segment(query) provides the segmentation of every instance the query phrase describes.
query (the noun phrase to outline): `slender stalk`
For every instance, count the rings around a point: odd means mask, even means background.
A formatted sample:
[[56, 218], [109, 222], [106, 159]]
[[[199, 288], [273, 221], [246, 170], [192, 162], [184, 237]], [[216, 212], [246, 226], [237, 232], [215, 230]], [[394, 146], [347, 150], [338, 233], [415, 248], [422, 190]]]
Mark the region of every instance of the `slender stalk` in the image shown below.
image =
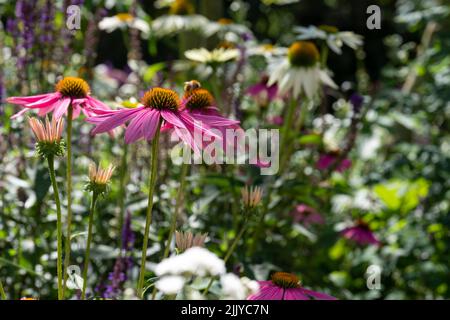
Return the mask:
[[64, 267], [64, 276], [63, 293], [63, 297], [65, 297], [65, 292], [67, 288], [67, 283], [68, 275], [67, 271], [70, 263], [71, 237], [72, 210], [72, 125], [73, 109], [72, 104], [68, 107], [67, 124], [67, 136], [66, 140], [67, 146], [67, 167], [66, 172], [67, 194], [67, 221], [65, 242]]
[[92, 196], [90, 212], [89, 216], [88, 233], [85, 256], [84, 266], [83, 273], [83, 284], [81, 298], [83, 300], [85, 300], [86, 296], [87, 278], [87, 273], [89, 265], [90, 255], [90, 250], [92, 238], [92, 231], [94, 214], [98, 197], [98, 194], [94, 191], [93, 190]]
[[329, 53], [329, 49], [326, 43], [326, 41], [323, 41], [321, 48], [321, 67], [325, 69], [327, 66], [328, 57]]
[[[228, 251], [225, 256], [224, 260], [225, 264], [229, 259], [233, 253], [237, 245], [244, 234], [246, 230], [247, 226], [247, 221], [244, 221], [243, 225], [238, 234], [234, 240]], [[204, 295], [208, 294], [209, 291], [211, 287], [215, 280], [215, 277], [212, 277], [210, 281], [204, 291], [203, 294]]]
[[0, 279], [0, 298], [3, 300], [7, 300], [6, 294], [3, 287], [2, 281]]
[[59, 194], [59, 190], [57, 185], [55, 172], [54, 167], [54, 157], [52, 156], [47, 157], [50, 177], [54, 193], [55, 201], [57, 212], [57, 267], [58, 289], [58, 300], [64, 300], [63, 291], [63, 283], [62, 254], [62, 221], [61, 206]]
[[170, 244], [171, 244], [176, 227], [176, 224], [184, 197], [184, 191], [186, 178], [188, 170], [188, 164], [184, 163], [183, 164], [181, 169], [180, 178], [180, 184], [176, 201], [175, 209], [174, 214], [172, 217], [169, 234], [168, 237], [164, 253], [163, 258], [164, 259], [168, 257], [170, 252]]
[[121, 234], [123, 227], [124, 218], [125, 210], [126, 185], [127, 177], [127, 173], [128, 151], [128, 144], [125, 143], [123, 147], [123, 152], [122, 156], [120, 169], [119, 186], [119, 201], [118, 224], [118, 228], [119, 248], [121, 251], [122, 247], [122, 239]]
[[155, 187], [156, 183], [157, 173], [158, 156], [159, 142], [161, 122], [160, 122], [156, 131], [155, 137], [153, 138], [152, 145], [151, 166], [150, 170], [148, 186], [149, 186], [148, 203], [146, 214], [146, 222], [144, 234], [143, 245], [141, 256], [141, 265], [138, 283], [137, 288], [137, 294], [139, 298], [143, 299], [143, 290], [145, 274], [146, 266], [146, 257], [148, 245], [148, 241], [150, 226], [152, 221], [153, 197]]
[[[280, 163], [280, 170], [279, 174], [281, 175], [285, 169], [284, 163], [288, 160], [287, 154], [289, 149], [289, 133], [292, 128], [297, 101], [292, 98], [290, 103], [286, 114], [282, 131], [281, 141], [280, 145], [282, 157], [282, 161]], [[257, 243], [261, 235], [264, 225], [265, 218], [268, 212], [271, 199], [272, 190], [273, 190], [272, 186], [274, 182], [268, 184], [267, 195], [264, 202], [261, 215], [260, 220], [257, 225], [254, 234], [252, 243], [249, 250], [249, 254], [252, 255], [256, 249]]]
[[[185, 182], [188, 170], [188, 164], [183, 163], [180, 174], [180, 183], [176, 200], [175, 209], [174, 213], [172, 217], [168, 238], [166, 244], [166, 245], [162, 260], [168, 257], [170, 252], [170, 245], [172, 241], [175, 232], [177, 221], [182, 204], [184, 196]], [[152, 300], [154, 300], [156, 296], [157, 290], [156, 286], [155, 286], [152, 293]]]

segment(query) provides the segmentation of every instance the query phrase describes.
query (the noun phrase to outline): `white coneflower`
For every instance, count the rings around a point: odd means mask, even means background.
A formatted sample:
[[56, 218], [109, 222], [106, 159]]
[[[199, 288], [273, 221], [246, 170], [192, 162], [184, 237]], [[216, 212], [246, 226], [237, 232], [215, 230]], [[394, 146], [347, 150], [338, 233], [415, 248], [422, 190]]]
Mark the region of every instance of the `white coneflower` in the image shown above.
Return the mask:
[[286, 54], [289, 48], [276, 46], [269, 43], [264, 44], [260, 44], [250, 43], [250, 44], [247, 49], [247, 52], [248, 56], [263, 56], [267, 59], [274, 57], [277, 57], [282, 56]]
[[216, 63], [224, 63], [232, 60], [236, 60], [240, 55], [240, 51], [237, 49], [229, 49], [220, 47], [222, 48], [217, 48], [210, 51], [204, 48], [195, 49], [189, 50], [185, 52], [185, 56], [190, 60], [197, 62], [209, 64]]
[[259, 205], [262, 199], [262, 189], [259, 187], [250, 187], [246, 186], [241, 190], [242, 200], [243, 203], [246, 208], [251, 208], [249, 209], [255, 208]]
[[253, 34], [251, 30], [246, 26], [242, 24], [235, 23], [232, 19], [222, 18], [216, 21], [210, 21], [208, 25], [204, 30], [205, 36], [211, 36], [217, 34], [220, 38], [230, 40], [238, 40], [243, 34], [247, 35], [252, 36]]
[[110, 17], [106, 17], [102, 19], [99, 23], [99, 29], [104, 30], [109, 33], [110, 33], [120, 28], [121, 29], [128, 27], [140, 30], [145, 36], [148, 36], [150, 32], [150, 27], [148, 23], [144, 20], [136, 17], [128, 13], [119, 13], [114, 16]]
[[280, 95], [290, 92], [295, 100], [303, 93], [310, 99], [314, 98], [317, 94], [322, 83], [336, 89], [337, 86], [330, 77], [325, 70], [322, 70], [319, 63], [320, 55], [318, 49], [312, 42], [304, 41], [297, 41], [291, 45], [286, 56], [282, 58], [274, 58], [269, 64], [268, 70], [270, 75], [268, 85], [277, 84]]
[[298, 40], [314, 40], [316, 39], [325, 41], [329, 48], [337, 54], [341, 54], [343, 45], [346, 45], [354, 50], [357, 49], [363, 45], [363, 38], [362, 36], [350, 31], [339, 31], [336, 27], [332, 26], [323, 25], [318, 27], [313, 26], [305, 27], [297, 27], [293, 30], [299, 34], [297, 37]]
[[160, 4], [170, 8], [168, 14], [156, 18], [152, 23], [152, 30], [157, 37], [163, 37], [176, 34], [180, 32], [189, 31], [199, 31], [203, 32], [207, 27], [210, 21], [205, 17], [195, 13], [195, 8], [189, 0], [173, 0]]

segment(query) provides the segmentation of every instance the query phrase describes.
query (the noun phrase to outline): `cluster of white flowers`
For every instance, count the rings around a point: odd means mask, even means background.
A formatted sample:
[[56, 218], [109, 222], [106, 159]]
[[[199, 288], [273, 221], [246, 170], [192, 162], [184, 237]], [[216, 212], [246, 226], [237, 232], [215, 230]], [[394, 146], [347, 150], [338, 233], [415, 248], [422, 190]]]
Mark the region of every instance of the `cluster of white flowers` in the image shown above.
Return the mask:
[[187, 250], [182, 254], [165, 259], [156, 266], [155, 271], [157, 276], [175, 275], [182, 276], [198, 276], [202, 277], [207, 276], [217, 276], [225, 273], [225, 263], [214, 254], [204, 248], [194, 247]]
[[258, 293], [259, 289], [259, 285], [256, 281], [245, 278], [247, 277], [240, 278], [234, 274], [229, 273], [222, 276], [220, 280], [222, 289], [222, 295], [223, 299], [234, 300], [242, 300], [246, 299], [249, 295]]

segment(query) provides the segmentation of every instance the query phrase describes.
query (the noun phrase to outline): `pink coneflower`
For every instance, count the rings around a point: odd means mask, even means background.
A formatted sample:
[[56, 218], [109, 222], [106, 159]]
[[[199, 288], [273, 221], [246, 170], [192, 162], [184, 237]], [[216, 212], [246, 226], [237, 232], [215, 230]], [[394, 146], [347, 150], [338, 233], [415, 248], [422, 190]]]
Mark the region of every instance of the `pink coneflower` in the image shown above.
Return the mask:
[[87, 116], [91, 116], [96, 114], [98, 110], [109, 110], [110, 108], [106, 105], [98, 100], [90, 96], [90, 87], [83, 79], [74, 77], [65, 77], [56, 84], [55, 88], [55, 92], [51, 93], [25, 97], [11, 97], [6, 100], [10, 103], [16, 104], [25, 108], [11, 117], [16, 118], [22, 115], [26, 112], [32, 109], [38, 109], [38, 115], [43, 116], [53, 111], [53, 117], [57, 120], [67, 113], [69, 106], [72, 105], [73, 111], [73, 118], [77, 118], [82, 111]]
[[193, 80], [186, 83], [184, 89], [185, 91], [182, 104], [184, 109], [189, 112], [195, 120], [202, 123], [211, 128], [215, 128], [223, 131], [227, 128], [233, 128], [237, 129], [240, 128], [239, 121], [228, 119], [220, 114], [214, 98], [208, 90], [201, 88], [201, 84], [197, 80]]
[[[339, 157], [339, 153], [340, 152], [336, 151], [335, 152], [331, 152], [324, 154], [322, 154], [316, 164], [316, 167], [320, 170], [326, 170], [330, 168], [337, 161]], [[341, 173], [345, 171], [350, 168], [352, 164], [351, 160], [347, 159], [343, 159], [340, 164], [337, 165], [335, 170]]]
[[300, 223], [307, 227], [314, 224], [323, 224], [326, 222], [325, 221], [321, 214], [317, 212], [317, 210], [311, 207], [304, 204], [299, 204], [301, 205], [297, 205], [295, 209], [291, 214], [295, 222]]
[[268, 84], [269, 76], [263, 76], [260, 82], [251, 86], [247, 90], [247, 94], [254, 98], [257, 103], [262, 107], [267, 107], [269, 103], [273, 101], [277, 96], [278, 89], [276, 84], [269, 86]]
[[345, 238], [353, 241], [361, 245], [370, 245], [368, 244], [377, 245], [381, 245], [381, 243], [376, 237], [372, 231], [367, 223], [359, 219], [354, 226], [346, 228], [341, 231], [341, 235]]
[[271, 281], [258, 281], [260, 288], [259, 292], [248, 297], [248, 300], [337, 300], [336, 298], [328, 295], [303, 288], [299, 279], [296, 275], [284, 272], [277, 272], [272, 275]]
[[162, 128], [166, 129], [174, 129], [177, 135], [194, 150], [197, 151], [201, 148], [194, 139], [193, 134], [194, 128], [205, 134], [216, 137], [207, 127], [200, 124], [185, 110], [180, 110], [181, 102], [176, 92], [170, 89], [158, 88], [153, 88], [145, 93], [141, 101], [142, 105], [132, 109], [125, 109], [106, 111], [102, 111], [97, 116], [88, 118], [87, 121], [96, 125], [92, 133], [97, 134], [109, 131], [128, 122], [130, 122], [126, 130], [125, 137], [125, 142], [129, 144], [144, 138], [149, 141], [153, 139], [160, 122], [164, 122]]
[[[208, 90], [201, 88], [201, 84], [195, 80], [185, 83], [185, 91], [182, 104], [185, 111], [186, 109], [194, 120], [203, 124], [208, 128], [216, 129], [220, 132], [223, 139], [223, 150], [226, 150], [227, 146], [235, 149], [234, 154], [240, 154], [245, 152], [248, 146], [245, 147], [245, 150], [239, 150], [235, 141], [230, 141], [226, 139], [227, 133], [227, 129], [239, 130], [243, 130], [240, 126], [238, 121], [229, 119], [221, 115], [216, 105], [215, 99]], [[261, 167], [267, 166], [256, 159], [250, 159], [250, 163], [256, 164]]]

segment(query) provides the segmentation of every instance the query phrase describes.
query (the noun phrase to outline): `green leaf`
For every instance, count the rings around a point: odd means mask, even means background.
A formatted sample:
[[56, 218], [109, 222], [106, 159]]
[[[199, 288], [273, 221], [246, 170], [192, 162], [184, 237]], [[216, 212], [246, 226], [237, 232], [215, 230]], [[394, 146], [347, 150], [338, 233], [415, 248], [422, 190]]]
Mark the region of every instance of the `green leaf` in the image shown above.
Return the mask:
[[165, 67], [165, 63], [161, 62], [162, 63], [157, 63], [149, 66], [145, 72], [143, 76], [144, 81], [147, 82], [151, 81], [153, 79], [157, 72], [158, 72], [164, 69]]

